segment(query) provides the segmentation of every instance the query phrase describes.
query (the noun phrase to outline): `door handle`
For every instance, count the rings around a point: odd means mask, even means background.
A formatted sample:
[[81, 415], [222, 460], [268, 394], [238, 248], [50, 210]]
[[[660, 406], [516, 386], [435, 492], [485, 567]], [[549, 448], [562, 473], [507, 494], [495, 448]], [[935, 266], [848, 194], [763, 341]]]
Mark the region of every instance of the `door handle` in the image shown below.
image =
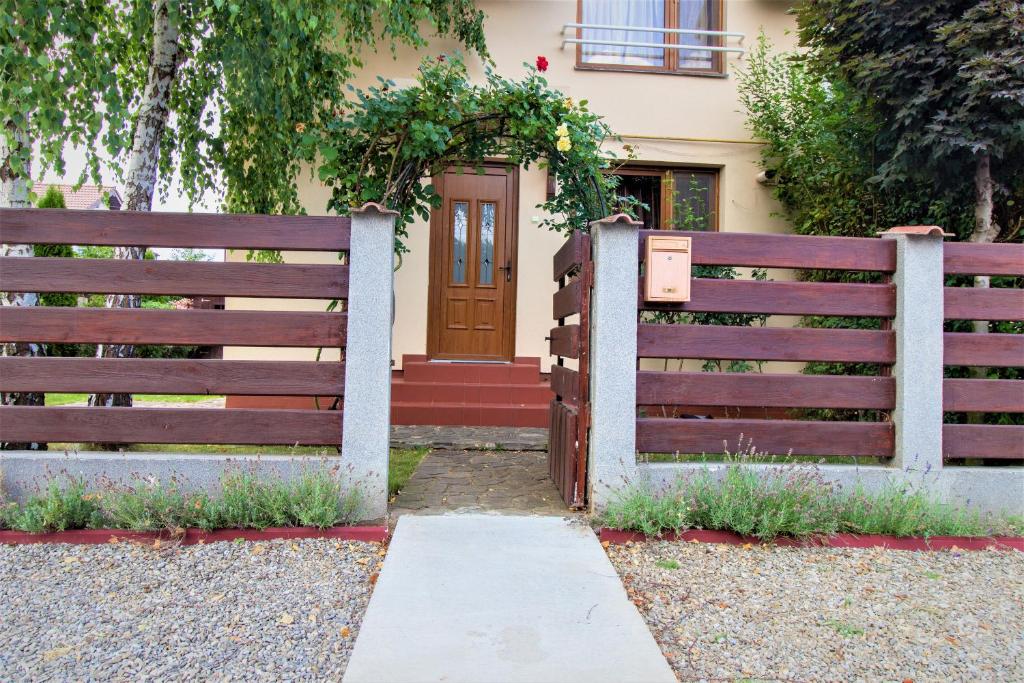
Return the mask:
[[505, 275], [506, 282], [511, 282], [512, 266], [509, 259], [504, 266], [498, 266], [498, 269], [504, 271]]

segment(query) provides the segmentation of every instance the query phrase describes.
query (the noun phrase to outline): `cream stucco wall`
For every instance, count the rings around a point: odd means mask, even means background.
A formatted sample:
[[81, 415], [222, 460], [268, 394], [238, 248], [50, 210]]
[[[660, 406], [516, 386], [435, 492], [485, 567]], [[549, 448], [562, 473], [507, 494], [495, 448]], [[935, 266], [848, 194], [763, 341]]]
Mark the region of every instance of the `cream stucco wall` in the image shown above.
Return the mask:
[[[785, 232], [786, 223], [772, 214], [779, 210], [768, 189], [756, 183], [759, 146], [751, 141], [737, 97], [735, 71], [743, 65], [742, 58], [729, 53], [726, 77], [576, 70], [574, 48], [561, 46], [562, 26], [576, 19], [576, 0], [479, 2], [486, 15], [487, 42], [499, 73], [516, 79], [526, 73], [522, 64], [544, 54], [550, 62], [546, 77], [551, 85], [576, 99], [588, 99], [590, 109], [604, 117], [614, 131], [635, 148], [639, 162], [650, 164], [680, 164], [718, 168], [720, 173], [720, 229], [724, 231]], [[519, 220], [519, 247], [516, 306], [516, 355], [541, 357], [543, 371], [550, 365], [545, 338], [552, 326], [551, 313], [551, 257], [564, 239], [536, 225], [542, 217], [536, 206], [544, 201], [546, 178], [544, 171], [532, 169], [520, 173]], [[408, 249], [396, 274], [396, 316], [393, 337], [395, 365], [400, 368], [402, 354], [425, 354], [427, 326], [429, 228], [419, 220], [409, 227]], [[746, 33], [742, 45], [751, 46], [762, 28], [778, 47], [788, 49], [794, 46], [793, 19], [785, 13], [790, 3], [771, 0], [725, 0], [725, 29]], [[399, 86], [410, 83], [420, 59], [456, 49], [449, 41], [434, 41], [429, 49], [418, 52], [408, 49], [367, 56], [365, 70], [356, 85], [370, 84], [378, 75], [395, 80]], [[330, 190], [308, 176], [299, 189], [303, 204], [311, 214], [324, 214]], [[322, 311], [324, 302], [228, 300], [228, 308], [272, 308]], [[312, 350], [225, 349], [229, 358], [311, 358]], [[285, 254], [288, 262], [333, 262], [334, 254]], [[483, 75], [481, 62], [473, 56], [467, 59], [474, 78]], [[608, 148], [621, 153], [621, 143], [610, 141]], [[244, 254], [234, 252], [228, 259], [244, 259]]]

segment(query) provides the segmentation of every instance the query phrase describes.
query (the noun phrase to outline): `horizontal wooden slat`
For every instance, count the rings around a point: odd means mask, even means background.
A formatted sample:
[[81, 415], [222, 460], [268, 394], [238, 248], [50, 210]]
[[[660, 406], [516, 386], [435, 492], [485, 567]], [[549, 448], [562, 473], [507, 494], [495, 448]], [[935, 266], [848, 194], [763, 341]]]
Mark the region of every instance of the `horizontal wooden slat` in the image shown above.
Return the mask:
[[944, 269], [947, 274], [1009, 275], [1013, 276], [1024, 275], [1024, 244], [1008, 244], [944, 243]]
[[948, 458], [969, 458], [982, 457], [996, 459], [1024, 459], [1024, 425], [994, 425], [948, 424], [943, 426], [943, 455]]
[[62, 244], [119, 246], [334, 251], [348, 250], [350, 241], [350, 218], [344, 217], [250, 215], [46, 209], [0, 209], [0, 243], [15, 244]]
[[0, 362], [0, 390], [26, 392], [91, 392], [169, 394], [230, 394], [318, 396], [343, 394], [344, 364], [338, 362], [128, 359], [1, 357]]
[[948, 378], [943, 381], [943, 410], [954, 412], [976, 411], [981, 412], [1009, 412], [1020, 413], [1024, 412], [1024, 380], [980, 379], [964, 379]]
[[169, 310], [36, 307], [0, 307], [0, 341], [16, 342], [161, 344], [184, 345], [219, 345], [315, 347], [336, 347], [344, 344], [347, 317], [344, 313], [204, 310]]
[[857, 376], [823, 376], [749, 373], [716, 373], [639, 371], [637, 375], [637, 403], [641, 405], [688, 405], [754, 407], [877, 409], [887, 410], [894, 408], [895, 386], [893, 377]]
[[0, 291], [27, 292], [60, 292], [122, 294], [183, 295], [333, 299], [346, 297], [348, 289], [348, 267], [344, 265], [307, 265], [103, 259], [37, 258], [0, 257]]
[[585, 258], [589, 258], [589, 236], [576, 230], [556, 253], [553, 259], [553, 280], [557, 281], [583, 263]]
[[582, 303], [583, 299], [582, 290], [582, 283], [579, 279], [575, 279], [566, 286], [557, 291], [553, 296], [553, 319], [558, 319], [565, 318], [578, 313], [582, 310]]
[[683, 303], [656, 303], [643, 301], [644, 285], [642, 277], [638, 290], [639, 308], [643, 310], [693, 312], [750, 313], [796, 315], [816, 315], [890, 317], [895, 315], [895, 287], [890, 284], [869, 284], [727, 280], [696, 278], [691, 280], [691, 300]]
[[655, 452], [689, 454], [722, 453], [726, 444], [730, 452], [739, 452], [750, 442], [756, 450], [775, 455], [820, 455], [875, 456], [888, 457], [892, 455], [894, 438], [892, 425], [887, 423], [725, 419], [705, 420], [661, 418], [639, 418], [637, 422], [637, 450], [641, 452]]
[[553, 328], [550, 334], [550, 354], [564, 357], [575, 358], [579, 358], [581, 336], [580, 338], [580, 327], [577, 323]]
[[562, 398], [562, 400], [575, 405], [579, 403], [580, 389], [580, 376], [578, 372], [564, 366], [552, 365], [550, 372], [550, 382], [553, 393]]
[[[692, 264], [697, 265], [730, 265], [737, 266], [894, 272], [896, 263], [895, 243], [889, 240], [866, 238], [832, 237], [726, 232], [706, 232], [678, 231], [671, 234], [692, 237]], [[645, 238], [650, 235], [665, 234], [656, 230], [641, 230], [640, 259], [645, 259]]]
[[992, 288], [946, 287], [944, 291], [944, 314], [946, 319], [957, 320], [984, 320], [1005, 321], [1024, 320], [1024, 291], [1013, 288]]
[[736, 360], [820, 361], [843, 362], [893, 363], [895, 358], [895, 341], [892, 331], [795, 328], [765, 328], [692, 325], [669, 325], [643, 324], [638, 327], [638, 356], [653, 358], [729, 359]]
[[965, 333], [954, 333], [946, 332], [944, 336], [944, 365], [949, 366], [972, 366], [1009, 367], [1024, 366], [1024, 335], [991, 333], [987, 334]]
[[47, 407], [1, 406], [0, 411], [0, 429], [4, 440], [17, 442], [173, 443], [319, 445], [340, 445], [342, 429], [342, 411], [211, 409]]

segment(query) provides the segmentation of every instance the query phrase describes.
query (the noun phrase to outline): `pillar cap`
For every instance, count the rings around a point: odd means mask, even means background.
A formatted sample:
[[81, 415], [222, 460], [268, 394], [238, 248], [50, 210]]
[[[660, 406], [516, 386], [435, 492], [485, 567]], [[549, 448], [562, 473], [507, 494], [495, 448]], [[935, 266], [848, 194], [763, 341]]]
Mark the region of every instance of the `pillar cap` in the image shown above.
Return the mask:
[[368, 202], [359, 207], [351, 207], [351, 213], [356, 214], [370, 214], [375, 213], [379, 215], [384, 215], [399, 216], [399, 211], [388, 209], [381, 204], [376, 202]]
[[896, 226], [876, 234], [883, 236], [898, 235], [924, 236], [937, 235], [945, 237], [955, 236], [954, 234], [946, 232], [939, 226], [912, 225], [914, 226]]
[[592, 222], [597, 223], [606, 223], [637, 226], [639, 227], [643, 225], [643, 221], [638, 221], [624, 213], [618, 213]]

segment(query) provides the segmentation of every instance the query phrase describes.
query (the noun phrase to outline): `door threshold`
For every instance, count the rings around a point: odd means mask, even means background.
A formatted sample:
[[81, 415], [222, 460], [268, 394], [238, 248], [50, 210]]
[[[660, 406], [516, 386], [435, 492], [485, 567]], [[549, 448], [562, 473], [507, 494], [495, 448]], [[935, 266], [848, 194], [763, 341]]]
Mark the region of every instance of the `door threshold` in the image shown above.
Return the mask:
[[511, 365], [513, 361], [485, 360], [459, 359], [430, 359], [428, 363], [447, 364], [506, 364]]

